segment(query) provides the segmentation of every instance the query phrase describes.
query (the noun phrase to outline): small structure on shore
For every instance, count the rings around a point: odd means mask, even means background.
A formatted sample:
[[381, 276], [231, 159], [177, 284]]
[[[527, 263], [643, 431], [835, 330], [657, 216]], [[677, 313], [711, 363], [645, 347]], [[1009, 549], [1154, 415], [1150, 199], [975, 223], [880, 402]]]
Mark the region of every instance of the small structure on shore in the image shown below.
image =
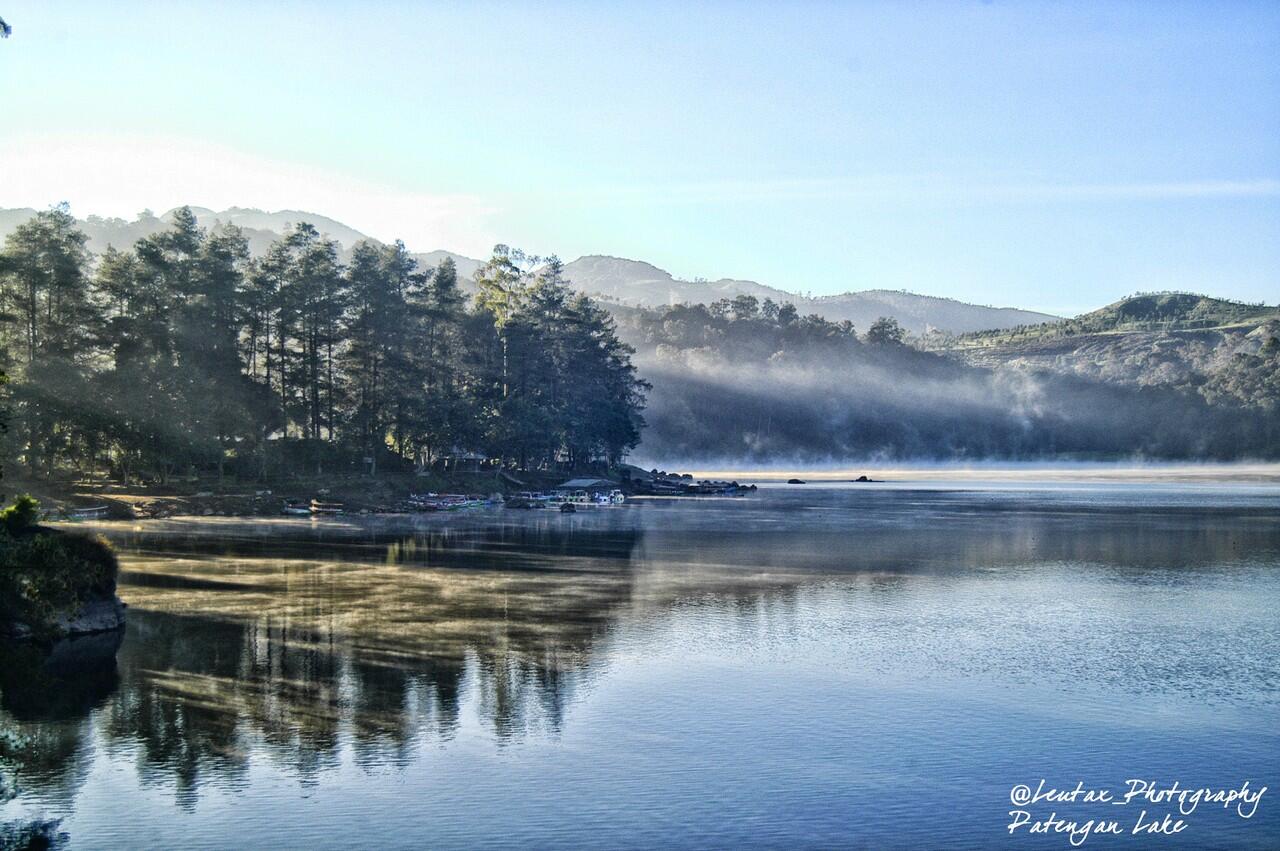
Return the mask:
[[475, 473], [482, 472], [484, 468], [489, 462], [488, 456], [478, 452], [463, 450], [455, 450], [454, 452], [439, 459], [435, 466], [442, 473], [455, 473], [464, 472]]

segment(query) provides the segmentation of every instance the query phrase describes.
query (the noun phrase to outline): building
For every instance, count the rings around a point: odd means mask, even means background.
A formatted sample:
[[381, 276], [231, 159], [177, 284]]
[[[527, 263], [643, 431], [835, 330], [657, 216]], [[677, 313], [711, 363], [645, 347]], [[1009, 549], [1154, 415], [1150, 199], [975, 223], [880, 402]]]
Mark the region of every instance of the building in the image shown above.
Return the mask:
[[594, 478], [575, 478], [558, 485], [553, 489], [560, 492], [584, 491], [590, 494], [603, 493], [608, 493], [618, 488], [618, 484], [609, 480]]

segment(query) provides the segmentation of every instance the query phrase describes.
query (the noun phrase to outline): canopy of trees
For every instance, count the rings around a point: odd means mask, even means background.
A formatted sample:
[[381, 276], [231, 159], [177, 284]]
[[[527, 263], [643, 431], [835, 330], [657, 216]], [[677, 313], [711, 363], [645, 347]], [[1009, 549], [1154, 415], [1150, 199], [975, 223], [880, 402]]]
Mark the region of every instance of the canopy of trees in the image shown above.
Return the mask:
[[464, 452], [484, 454], [509, 465], [575, 465], [618, 461], [638, 443], [645, 388], [630, 361], [631, 350], [618, 341], [610, 315], [567, 286], [558, 260], [534, 263], [502, 245], [480, 272], [481, 294], [471, 306], [448, 259], [435, 269], [419, 269], [401, 244], [358, 243], [344, 264], [337, 244], [301, 223], [255, 258], [236, 227], [202, 230], [188, 208], [178, 210], [169, 229], [93, 258], [65, 207], [39, 213], [11, 234], [0, 253], [1, 355], [12, 379], [9, 454], [32, 471], [99, 468], [162, 479], [179, 471], [219, 469], [257, 477], [298, 469], [366, 469], [388, 463], [405, 467]]
[[1012, 366], [990, 369], [907, 345], [896, 322], [881, 318], [860, 336], [848, 322], [834, 323], [816, 315], [798, 316], [793, 307], [741, 296], [707, 305], [679, 305], [655, 310], [615, 307], [621, 335], [637, 349], [637, 362], [655, 385], [648, 402], [644, 455], [666, 463], [726, 461], [837, 463], [854, 459], [976, 459], [1233, 458], [1280, 457], [1280, 411], [1277, 407], [1280, 342], [1267, 344], [1257, 355], [1237, 355], [1221, 381], [1211, 384], [1212, 397], [1194, 387], [1144, 386]]

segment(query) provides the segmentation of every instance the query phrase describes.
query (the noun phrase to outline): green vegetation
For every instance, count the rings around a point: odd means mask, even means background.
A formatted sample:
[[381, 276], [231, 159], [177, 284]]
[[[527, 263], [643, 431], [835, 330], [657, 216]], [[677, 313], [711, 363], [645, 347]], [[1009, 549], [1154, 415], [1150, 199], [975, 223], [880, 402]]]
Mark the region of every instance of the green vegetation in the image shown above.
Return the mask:
[[229, 226], [207, 233], [187, 208], [177, 210], [170, 228], [94, 258], [65, 207], [39, 213], [10, 234], [0, 255], [0, 354], [13, 380], [8, 454], [30, 478], [62, 471], [165, 483], [177, 474], [231, 472], [244, 479], [423, 467], [457, 454], [483, 453], [495, 464], [539, 468], [617, 463], [638, 443], [644, 390], [606, 312], [565, 286], [559, 261], [534, 259], [500, 245], [479, 272], [480, 296], [469, 306], [452, 261], [420, 270], [401, 244], [358, 243], [344, 263], [338, 245], [302, 222], [254, 258], [241, 231]]
[[1197, 330], [1222, 327], [1247, 322], [1258, 322], [1280, 317], [1280, 307], [1272, 307], [1262, 304], [1249, 304], [1187, 293], [1165, 292], [1135, 294], [1098, 310], [1070, 319], [1035, 325], [1020, 325], [1010, 328], [964, 334], [947, 341], [945, 345], [958, 347], [994, 345], [1113, 332]]
[[25, 494], [19, 496], [14, 503], [0, 511], [0, 527], [11, 536], [19, 534], [36, 525], [39, 518], [39, 503], [29, 495]]
[[[1243, 418], [1242, 427], [1264, 425], [1280, 408], [1280, 307], [1267, 307], [1179, 293], [1140, 294], [1078, 318], [1055, 323], [946, 338], [939, 335], [924, 341], [929, 348], [959, 356], [974, 364], [993, 367], [1011, 364], [1139, 387], [1170, 389], [1201, 399], [1216, 410], [1235, 410]], [[1273, 442], [1263, 447], [1263, 454], [1275, 454]]]
[[[32, 489], [66, 474], [166, 485], [180, 476], [308, 484], [370, 472], [376, 484], [392, 475], [437, 470], [522, 468], [521, 481], [617, 464], [637, 445], [647, 404], [646, 455], [670, 464], [711, 459], [820, 462], [870, 456], [900, 458], [1236, 458], [1280, 456], [1276, 377], [1280, 311], [1184, 294], [1139, 295], [1073, 320], [947, 339], [926, 338], [922, 352], [893, 319], [881, 318], [860, 329], [752, 295], [653, 310], [597, 303], [570, 290], [562, 264], [502, 246], [474, 274], [475, 296], [465, 293], [452, 260], [421, 269], [401, 244], [358, 243], [347, 253], [304, 222], [252, 255], [244, 234], [232, 226], [205, 231], [184, 207], [167, 228], [94, 258], [65, 208], [40, 213], [11, 233], [0, 256], [0, 364], [12, 378], [6, 451]], [[639, 379], [633, 357], [654, 385]]]
[[1269, 336], [1256, 355], [1243, 352], [1234, 355], [1226, 368], [1211, 372], [1199, 391], [1211, 402], [1234, 403], [1272, 415], [1280, 413], [1280, 336]]
[[1146, 385], [1105, 375], [1056, 372], [1052, 357], [1045, 366], [1001, 363], [982, 365], [907, 345], [895, 322], [879, 319], [860, 337], [848, 322], [834, 323], [815, 315], [797, 316], [794, 308], [741, 296], [709, 305], [681, 305], [655, 310], [617, 308], [620, 333], [637, 349], [637, 360], [655, 385], [648, 401], [645, 447], [650, 457], [668, 459], [820, 463], [867, 457], [913, 459], [939, 458], [1100, 459], [1124, 457], [1225, 459], [1280, 456], [1280, 413], [1276, 406], [1279, 344], [1268, 344], [1257, 354], [1226, 358], [1219, 379], [1165, 381], [1166, 353], [1149, 341], [1134, 341], [1133, 369], [1150, 379]]
[[59, 618], [76, 612], [85, 602], [113, 599], [115, 592], [117, 562], [109, 546], [101, 539], [36, 527], [38, 504], [28, 496], [24, 496], [0, 513], [0, 633], [9, 632], [16, 624], [24, 625], [38, 638], [55, 637]]

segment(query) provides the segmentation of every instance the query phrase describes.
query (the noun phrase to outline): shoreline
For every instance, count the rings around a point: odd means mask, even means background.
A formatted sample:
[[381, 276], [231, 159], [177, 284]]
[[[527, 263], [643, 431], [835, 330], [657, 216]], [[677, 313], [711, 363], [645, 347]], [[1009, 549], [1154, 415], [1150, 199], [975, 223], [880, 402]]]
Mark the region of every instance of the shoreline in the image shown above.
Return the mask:
[[[1179, 463], [1125, 464], [1108, 462], [1054, 463], [1014, 465], [994, 463], [990, 464], [910, 464], [875, 466], [739, 468], [668, 467], [688, 472], [693, 481], [716, 480], [790, 488], [848, 487], [873, 489], [918, 486], [952, 486], [1033, 487], [1040, 485], [1120, 486], [1124, 485], [1254, 487], [1280, 486], [1280, 463], [1183, 464]], [[247, 484], [221, 491], [180, 492], [179, 488], [75, 491], [67, 488], [59, 502], [95, 500], [109, 509], [101, 520], [140, 521], [174, 518], [271, 518], [283, 516], [280, 507], [288, 496], [300, 498], [320, 493], [319, 484], [325, 485], [325, 494], [347, 505], [346, 516], [413, 514], [386, 509], [400, 498], [397, 494], [417, 484], [402, 477], [344, 479], [333, 475], [310, 486], [298, 482], [259, 491]], [[85, 521], [48, 518], [44, 521], [68, 530]], [[788, 484], [789, 479], [800, 479], [804, 484]], [[628, 498], [645, 498], [640, 493]], [[679, 496], [684, 499], [704, 497]]]
[[1189, 464], [1185, 463], [1163, 463], [1141, 464], [1114, 462], [1082, 462], [1078, 464], [1054, 463], [1015, 465], [994, 463], [989, 466], [981, 464], [948, 465], [936, 464], [845, 467], [806, 466], [762, 468], [698, 467], [688, 468], [695, 478], [736, 478], [740, 481], [783, 483], [792, 478], [801, 478], [812, 484], [829, 484], [850, 482], [863, 474], [877, 481], [858, 484], [880, 484], [900, 482], [950, 482], [961, 481], [1012, 482], [1151, 483], [1155, 482], [1221, 484], [1280, 484], [1280, 463], [1258, 462]]

